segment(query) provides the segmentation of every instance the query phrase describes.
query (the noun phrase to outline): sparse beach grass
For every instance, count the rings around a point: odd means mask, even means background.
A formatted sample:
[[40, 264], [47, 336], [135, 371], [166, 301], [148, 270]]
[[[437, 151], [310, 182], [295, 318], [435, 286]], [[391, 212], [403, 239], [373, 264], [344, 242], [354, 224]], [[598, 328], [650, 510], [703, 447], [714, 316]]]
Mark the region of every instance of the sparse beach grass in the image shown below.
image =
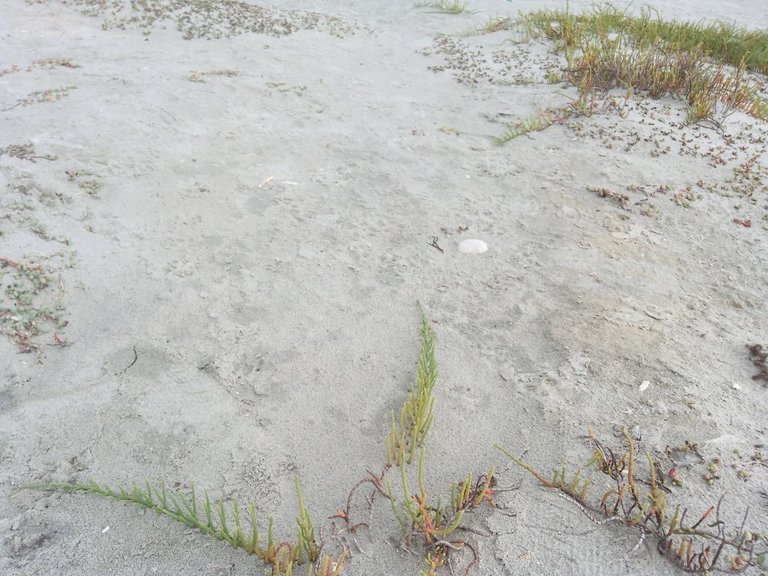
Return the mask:
[[578, 51], [596, 40], [608, 39], [613, 35], [635, 49], [663, 49], [672, 53], [700, 53], [718, 63], [727, 64], [768, 75], [768, 32], [762, 30], [750, 31], [725, 22], [712, 23], [664, 20], [658, 12], [645, 6], [637, 17], [606, 3], [597, 6], [588, 12], [576, 14], [567, 10], [540, 10], [523, 14], [515, 21], [532, 37], [545, 37], [555, 42], [563, 51]]
[[[662, 20], [658, 13], [646, 8], [635, 17], [606, 3], [582, 15], [565, 10], [543, 10], [523, 14], [517, 19], [494, 19], [477, 31], [487, 33], [502, 30], [517, 30], [526, 38], [544, 39], [553, 42], [556, 50], [565, 60], [562, 69], [547, 72], [548, 81], [562, 80], [577, 88], [581, 99], [597, 98], [608, 99], [610, 90], [621, 89], [627, 98], [641, 93], [652, 98], [673, 97], [687, 104], [686, 119], [688, 123], [709, 122], [718, 127], [734, 112], [741, 111], [759, 120], [768, 121], [768, 102], [761, 94], [761, 85], [754, 76], [768, 72], [768, 34], [762, 31], [753, 32], [720, 22], [709, 24]], [[585, 113], [585, 109], [568, 106], [548, 109], [513, 126], [496, 140], [500, 143]]]
[[437, 12], [451, 14], [472, 13], [473, 11], [469, 9], [469, 3], [458, 0], [427, 0], [429, 1], [418, 2], [414, 7], [421, 8], [429, 8]]

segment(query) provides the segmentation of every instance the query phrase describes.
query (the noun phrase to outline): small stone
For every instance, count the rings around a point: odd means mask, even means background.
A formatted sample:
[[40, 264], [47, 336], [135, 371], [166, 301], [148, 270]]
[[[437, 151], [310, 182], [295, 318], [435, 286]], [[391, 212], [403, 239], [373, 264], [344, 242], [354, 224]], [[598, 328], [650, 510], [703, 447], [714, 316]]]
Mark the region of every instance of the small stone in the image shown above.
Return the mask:
[[742, 388], [740, 384], [736, 383], [732, 384], [732, 389], [737, 390], [741, 390]]
[[484, 241], [477, 239], [465, 239], [458, 244], [458, 248], [460, 252], [468, 254], [482, 254], [488, 250], [488, 245]]
[[650, 381], [646, 380], [640, 384], [639, 389], [638, 387], [639, 392], [643, 392], [648, 389], [648, 388], [650, 385]]

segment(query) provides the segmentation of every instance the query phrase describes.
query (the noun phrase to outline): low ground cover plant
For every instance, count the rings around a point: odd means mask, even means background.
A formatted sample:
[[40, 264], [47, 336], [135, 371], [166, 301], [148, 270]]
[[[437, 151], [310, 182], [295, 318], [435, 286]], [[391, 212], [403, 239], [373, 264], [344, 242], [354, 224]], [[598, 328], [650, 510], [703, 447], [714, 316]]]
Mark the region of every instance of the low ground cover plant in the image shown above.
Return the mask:
[[[92, 494], [136, 505], [153, 511], [256, 556], [267, 566], [273, 576], [298, 574], [306, 570], [307, 575], [338, 576], [349, 553], [346, 536], [371, 526], [374, 498], [379, 495], [390, 501], [391, 509], [401, 529], [403, 548], [422, 552], [427, 567], [421, 574], [433, 576], [454, 552], [469, 550], [472, 557], [464, 571], [468, 575], [480, 560], [476, 547], [458, 535], [463, 529], [461, 523], [465, 513], [484, 504], [494, 505], [494, 495], [498, 490], [493, 470], [474, 479], [472, 473], [450, 486], [450, 495], [446, 502], [427, 494], [424, 464], [426, 438], [432, 421], [435, 401], [434, 388], [437, 381], [437, 366], [434, 347], [435, 337], [426, 314], [421, 313], [421, 351], [416, 378], [399, 412], [399, 421], [391, 414], [391, 428], [385, 438], [386, 456], [383, 470], [378, 476], [370, 472], [350, 489], [345, 509], [339, 510], [329, 518], [344, 521], [342, 530], [333, 527], [334, 542], [342, 543], [339, 553], [325, 554], [325, 543], [305, 506], [298, 476], [294, 481], [300, 509], [296, 521], [297, 534], [293, 540], [277, 539], [273, 518], [269, 518], [265, 525], [259, 523], [256, 503], [249, 503], [243, 510], [236, 499], [229, 503], [211, 499], [207, 491], [197, 492], [194, 486], [188, 494], [167, 489], [165, 484], [135, 483], [129, 488], [106, 486], [95, 481], [80, 483], [52, 483], [26, 486], [35, 489], [72, 491]], [[371, 487], [373, 492], [364, 499], [370, 516], [367, 522], [353, 519], [353, 501], [358, 490], [365, 485]], [[417, 493], [410, 492], [408, 480], [409, 466], [418, 454]]]
[[[165, 484], [135, 483], [129, 488], [112, 488], [93, 481], [82, 483], [53, 483], [26, 486], [35, 489], [83, 492], [133, 504], [155, 512], [258, 557], [273, 576], [305, 573], [309, 576], [339, 576], [355, 540], [356, 531], [371, 528], [376, 497], [387, 499], [401, 531], [402, 548], [421, 554], [426, 567], [419, 572], [423, 576], [435, 576], [453, 555], [460, 554], [466, 576], [480, 563], [479, 547], [465, 535], [474, 530], [462, 524], [467, 514], [482, 506], [494, 507], [497, 494], [508, 489], [498, 485], [494, 468], [476, 477], [471, 472], [451, 486], [444, 500], [429, 493], [425, 463], [426, 439], [434, 414], [434, 388], [438, 378], [434, 334], [427, 316], [421, 312], [421, 350], [416, 378], [401, 408], [399, 421], [391, 414], [391, 427], [386, 436], [386, 461], [379, 475], [369, 472], [350, 489], [345, 507], [332, 515], [332, 538], [326, 542], [305, 506], [299, 478], [294, 478], [299, 507], [294, 540], [278, 539], [272, 517], [260, 524], [255, 502], [242, 509], [236, 498], [229, 504], [211, 498], [207, 491], [184, 493], [167, 489]], [[701, 513], [689, 512], [689, 507], [673, 502], [659, 465], [650, 453], [639, 459], [634, 439], [624, 430], [625, 449], [614, 450], [589, 433], [594, 454], [587, 464], [570, 473], [563, 466], [548, 477], [504, 447], [496, 447], [546, 487], [558, 491], [598, 525], [616, 523], [639, 530], [638, 550], [647, 536], [655, 540], [658, 551], [684, 572], [708, 574], [714, 571], [743, 572], [768, 565], [765, 535], [748, 530], [749, 509], [745, 511], [738, 528], [725, 520], [722, 498]], [[368, 519], [354, 518], [360, 511], [358, 491], [365, 487], [372, 491], [363, 498]], [[418, 454], [415, 490], [411, 490], [412, 464]], [[592, 494], [603, 483], [600, 498]], [[326, 553], [326, 546], [333, 544], [333, 554]]]

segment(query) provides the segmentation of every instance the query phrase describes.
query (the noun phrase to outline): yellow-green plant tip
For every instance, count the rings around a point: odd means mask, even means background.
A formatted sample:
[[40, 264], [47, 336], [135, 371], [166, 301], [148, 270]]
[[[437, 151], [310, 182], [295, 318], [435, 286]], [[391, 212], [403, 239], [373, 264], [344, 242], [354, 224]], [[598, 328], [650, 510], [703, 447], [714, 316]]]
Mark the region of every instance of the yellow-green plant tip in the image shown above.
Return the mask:
[[401, 533], [402, 533], [404, 537], [407, 532], [407, 525], [405, 519], [400, 512], [395, 498], [392, 485], [389, 479], [386, 479], [386, 485], [388, 497], [390, 502], [393, 513], [401, 529]]
[[577, 469], [569, 486], [568, 487], [568, 494], [572, 495], [575, 494], [578, 485], [580, 480], [581, 472], [578, 468]]
[[590, 487], [592, 482], [592, 478], [588, 477], [585, 481], [579, 494], [579, 500], [583, 502], [586, 498], [588, 491], [589, 487]]
[[249, 514], [249, 518], [251, 525], [252, 533], [248, 552], [255, 554], [259, 551], [259, 537], [258, 530], [256, 513], [254, 504], [251, 503], [248, 510]]
[[508, 450], [498, 444], [494, 444], [494, 447], [502, 452], [516, 464], [526, 470], [538, 480], [542, 484], [548, 487], [554, 487], [557, 485], [546, 478], [529, 464], [517, 457]]
[[421, 499], [425, 501], [426, 495], [426, 491], [424, 482], [423, 471], [423, 466], [425, 451], [421, 450], [420, 456], [418, 464], [418, 481]]
[[404, 498], [404, 505], [409, 516], [413, 520], [417, 517], [418, 511], [413, 507], [412, 496], [409, 490], [406, 475], [405, 466], [402, 466], [400, 470], [401, 470], [401, 481], [403, 490]]
[[464, 483], [462, 492], [460, 500], [460, 506], [461, 508], [465, 507], [469, 498], [471, 493], [472, 483], [472, 476], [471, 472], [469, 472], [467, 478]]
[[207, 522], [207, 526], [210, 530], [214, 528], [212, 517], [212, 511], [210, 498], [208, 492], [204, 490], [205, 502], [205, 510]]
[[272, 516], [270, 516], [268, 524], [268, 550], [270, 554], [274, 551], [274, 547], [273, 530], [274, 520]]
[[224, 506], [221, 500], [216, 501], [216, 508], [220, 525], [219, 529], [222, 535], [221, 537], [229, 542], [232, 540], [228, 530], [226, 516]]
[[681, 505], [677, 503], [675, 510], [672, 520], [670, 522], [669, 529], [667, 533], [668, 536], [674, 534], [677, 528], [678, 524]]
[[346, 547], [344, 547], [336, 563], [336, 567], [335, 568], [332, 576], [340, 576], [342, 566], [347, 557], [348, 551]]
[[459, 525], [463, 517], [465, 510], [460, 510], [449, 526], [444, 529], [440, 530], [434, 530], [432, 534], [439, 536], [445, 536], [453, 532]]

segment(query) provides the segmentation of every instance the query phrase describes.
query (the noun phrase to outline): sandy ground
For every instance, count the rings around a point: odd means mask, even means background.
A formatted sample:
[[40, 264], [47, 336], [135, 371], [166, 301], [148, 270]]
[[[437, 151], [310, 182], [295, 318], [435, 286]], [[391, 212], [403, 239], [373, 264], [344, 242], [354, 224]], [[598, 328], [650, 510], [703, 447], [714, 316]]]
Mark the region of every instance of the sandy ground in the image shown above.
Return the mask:
[[[721, 131], [683, 124], [683, 106], [674, 100], [629, 102], [625, 119], [610, 111], [497, 146], [493, 140], [511, 123], [566, 99], [573, 89], [544, 83], [544, 71], [556, 58], [547, 44], [512, 44], [507, 33], [467, 37], [455, 35], [494, 16], [559, 4], [472, 0], [476, 13], [451, 16], [413, 7], [411, 2], [285, 2], [279, 11], [201, 14], [177, 1], [165, 21], [140, 8], [120, 11], [122, 0], [4, 0], [0, 5], [0, 251], [4, 306], [18, 317], [35, 316], [41, 332], [16, 335], [6, 312], [0, 348], [0, 571], [5, 575], [255, 574], [254, 558], [147, 511], [85, 495], [20, 490], [28, 482], [96, 479], [109, 484], [164, 480], [174, 487], [205, 486], [216, 496], [255, 501], [263, 517], [273, 513], [280, 537], [293, 537], [294, 474], [301, 478], [308, 507], [326, 535], [352, 484], [383, 465], [388, 413], [400, 406], [416, 372], [419, 301], [433, 320], [441, 378], [426, 460], [430, 490], [446, 494], [452, 482], [497, 465], [500, 483], [521, 488], [498, 496], [498, 510], [478, 510], [464, 522], [489, 536], [469, 535], [481, 551], [477, 574], [666, 574], [673, 570], [648, 541], [635, 551], [638, 533], [614, 524], [595, 526], [575, 506], [540, 487], [492, 446], [498, 442], [545, 470], [588, 458], [587, 428], [617, 448], [622, 426], [670, 467], [677, 463], [684, 484], [671, 497], [701, 512], [726, 492], [725, 516], [737, 524], [747, 506], [753, 531], [768, 530], [768, 468], [750, 458], [768, 439], [768, 390], [754, 376], [746, 345], [768, 342], [767, 126], [736, 113]], [[418, 574], [424, 561], [399, 550], [399, 530], [385, 502], [377, 502], [372, 529], [360, 533], [344, 574]], [[654, 2], [666, 16], [727, 19], [749, 27], [768, 26], [768, 13], [753, 0]], [[665, 447], [695, 441], [706, 460], [665, 458]], [[482, 255], [462, 254], [456, 247], [465, 238], [483, 239], [490, 249]], [[702, 478], [713, 458], [720, 458], [719, 477], [711, 487]], [[628, 196], [624, 204], [589, 191], [601, 187]]]

